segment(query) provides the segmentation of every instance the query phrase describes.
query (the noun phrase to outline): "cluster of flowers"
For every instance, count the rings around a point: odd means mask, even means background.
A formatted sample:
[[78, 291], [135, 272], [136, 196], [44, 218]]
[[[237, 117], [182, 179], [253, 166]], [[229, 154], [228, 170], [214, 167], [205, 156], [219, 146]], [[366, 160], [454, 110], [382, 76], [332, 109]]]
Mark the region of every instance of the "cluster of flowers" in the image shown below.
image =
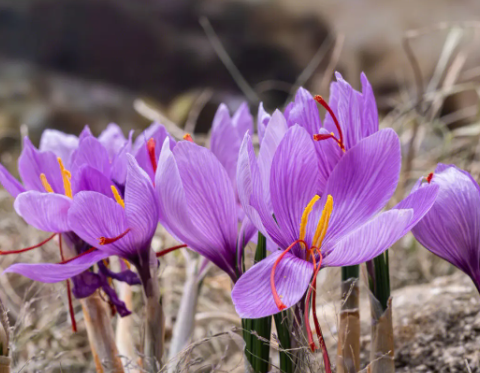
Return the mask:
[[[241, 318], [258, 318], [275, 314], [302, 301], [311, 302], [318, 271], [323, 267], [356, 265], [374, 259], [411, 230], [425, 247], [454, 264], [480, 283], [479, 254], [480, 188], [469, 174], [453, 166], [439, 165], [435, 172], [417, 182], [409, 196], [393, 208], [382, 212], [398, 185], [401, 163], [400, 139], [392, 129], [379, 129], [377, 108], [371, 86], [365, 76], [361, 76], [362, 92], [357, 92], [338, 73], [336, 82], [332, 82], [329, 103], [301, 88], [286, 109], [269, 115], [260, 104], [257, 120], [259, 150], [256, 154], [252, 141], [253, 119], [245, 103], [231, 116], [226, 106], [221, 105], [214, 118], [209, 148], [195, 144], [189, 135], [177, 143], [161, 124], [154, 124], [132, 141], [132, 132], [126, 139], [118, 126], [112, 124], [96, 139], [86, 127], [79, 137], [52, 130], [44, 131], [38, 150], [26, 137], [18, 165], [21, 184], [0, 165], [0, 182], [15, 199], [14, 209], [32, 226], [67, 240], [71, 252], [58, 263], [16, 263], [4, 272], [16, 272], [34, 280], [51, 283], [72, 279], [74, 296], [81, 299], [102, 288], [122, 317], [130, 313], [112, 288], [109, 278], [133, 285], [143, 283], [147, 293], [151, 266], [158, 264], [150, 245], [158, 223], [162, 224], [175, 238], [206, 258], [228, 274], [234, 285], [231, 297]], [[245, 272], [242, 253], [245, 245], [256, 237], [257, 231], [266, 237], [270, 254]], [[119, 256], [126, 264], [121, 272], [112, 272], [106, 259], [111, 256]], [[326, 109], [325, 118], [321, 121], [318, 104]], [[2, 253], [18, 253], [32, 248]]]

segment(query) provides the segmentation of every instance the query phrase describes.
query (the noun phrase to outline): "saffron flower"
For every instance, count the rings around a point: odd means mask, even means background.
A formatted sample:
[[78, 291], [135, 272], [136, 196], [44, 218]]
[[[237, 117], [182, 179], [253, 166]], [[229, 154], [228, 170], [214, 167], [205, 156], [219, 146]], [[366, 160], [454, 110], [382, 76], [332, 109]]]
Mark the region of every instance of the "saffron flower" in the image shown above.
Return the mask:
[[439, 186], [438, 196], [432, 208], [413, 230], [414, 237], [427, 249], [455, 266], [471, 277], [476, 287], [480, 290], [480, 188], [478, 184], [469, 173], [452, 165], [438, 164], [434, 173], [430, 174], [425, 180], [420, 179], [416, 186], [417, 191], [433, 186]]
[[[393, 209], [379, 214], [395, 191], [399, 176], [401, 160], [399, 139], [393, 130], [385, 129], [361, 140], [342, 156], [329, 177], [322, 195], [318, 195], [320, 175], [315, 145], [309, 133], [302, 127], [294, 124], [288, 131], [281, 141], [273, 157], [268, 185], [264, 185], [265, 178], [261, 177], [259, 164], [256, 158], [250, 136], [246, 135], [240, 151], [237, 178], [239, 193], [245, 212], [257, 229], [276, 243], [279, 249], [247, 271], [234, 286], [232, 297], [238, 314], [243, 318], [259, 318], [277, 313], [298, 303], [305, 294], [310, 284], [314, 290], [316, 275], [321, 268], [328, 266], [343, 266], [360, 264], [377, 256], [408, 232], [427, 212], [435, 200], [438, 187], [432, 186], [423, 188], [412, 194]], [[267, 193], [271, 201], [272, 211], [265, 204]], [[307, 303], [311, 294], [311, 290], [307, 296]]]
[[[237, 244], [238, 233], [237, 212], [237, 207], [234, 188], [227, 172], [215, 155], [208, 149], [189, 141], [181, 141], [171, 151], [170, 140], [166, 139], [162, 148], [155, 180], [155, 187], [158, 199], [160, 221], [170, 233], [193, 250], [208, 259], [229, 275], [234, 283], [241, 273], [238, 267]], [[243, 242], [248, 242], [255, 231], [249, 228], [244, 228], [239, 240], [239, 247], [243, 249]]]

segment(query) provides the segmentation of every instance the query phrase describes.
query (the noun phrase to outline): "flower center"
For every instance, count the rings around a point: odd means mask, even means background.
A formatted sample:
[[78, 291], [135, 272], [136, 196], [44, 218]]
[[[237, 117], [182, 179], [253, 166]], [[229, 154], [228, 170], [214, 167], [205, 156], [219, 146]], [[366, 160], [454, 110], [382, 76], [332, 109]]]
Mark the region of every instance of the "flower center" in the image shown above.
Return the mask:
[[[58, 161], [63, 182], [65, 196], [70, 197], [68, 198], [73, 198], [73, 196], [71, 184], [71, 173], [65, 168], [61, 158], [59, 157], [58, 156], [57, 161]], [[54, 193], [53, 189], [49, 183], [44, 173], [40, 173], [40, 178], [42, 185], [47, 193]]]
[[318, 95], [314, 97], [317, 102], [324, 107], [331, 116], [337, 129], [339, 136], [337, 139], [333, 133], [327, 134], [314, 134], [314, 141], [319, 141], [331, 138], [335, 140], [341, 148], [344, 153], [345, 149], [343, 138], [343, 133], [341, 127], [337, 118], [335, 114], [331, 108], [328, 104], [323, 98], [322, 96]]

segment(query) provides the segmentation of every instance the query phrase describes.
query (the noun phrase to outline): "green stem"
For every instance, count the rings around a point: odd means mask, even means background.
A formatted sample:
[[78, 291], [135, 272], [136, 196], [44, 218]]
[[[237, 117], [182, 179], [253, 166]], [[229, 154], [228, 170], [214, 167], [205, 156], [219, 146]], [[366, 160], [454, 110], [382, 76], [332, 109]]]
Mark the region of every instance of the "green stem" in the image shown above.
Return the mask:
[[284, 311], [273, 316], [276, 324], [277, 334], [280, 344], [279, 356], [280, 358], [280, 369], [282, 373], [293, 373], [293, 363], [290, 351], [291, 347], [291, 341], [290, 337], [291, 329], [291, 321], [288, 315], [288, 311]]
[[388, 300], [390, 297], [390, 284], [389, 269], [389, 265], [388, 250], [386, 252], [380, 255], [373, 259], [375, 278], [371, 286], [371, 290], [375, 297], [379, 302], [384, 312], [388, 306]]
[[360, 270], [360, 269], [359, 265], [352, 265], [354, 266], [350, 266], [342, 267], [342, 282], [345, 281], [349, 280], [351, 278], [359, 278]]

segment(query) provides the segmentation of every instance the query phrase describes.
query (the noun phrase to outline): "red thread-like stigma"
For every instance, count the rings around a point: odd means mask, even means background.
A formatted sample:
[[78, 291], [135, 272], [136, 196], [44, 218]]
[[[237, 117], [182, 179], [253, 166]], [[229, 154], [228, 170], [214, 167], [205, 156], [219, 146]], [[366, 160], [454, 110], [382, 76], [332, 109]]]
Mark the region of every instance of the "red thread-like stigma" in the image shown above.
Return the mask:
[[124, 237], [124, 236], [130, 232], [130, 228], [129, 227], [126, 231], [121, 234], [117, 236], [112, 238], [108, 238], [103, 236], [98, 239], [100, 244], [101, 245], [103, 246], [104, 245], [113, 243], [119, 240]]
[[194, 142], [191, 135], [187, 133], [187, 135], [186, 133], [183, 137], [183, 139], [190, 142]]
[[432, 171], [431, 174], [430, 172], [426, 179], [427, 183], [430, 184], [433, 178], [434, 174]]
[[63, 260], [56, 264], [66, 264], [72, 261], [88, 254], [98, 249], [94, 248], [96, 247], [91, 247], [91, 248], [80, 254], [76, 256], [69, 259]]
[[[331, 116], [334, 122], [337, 129], [339, 135], [339, 139], [337, 139], [333, 136], [331, 137], [338, 141], [337, 142], [340, 146], [343, 151], [345, 151], [345, 148], [343, 139], [343, 135], [341, 127], [337, 118], [333, 111], [326, 101], [324, 100], [322, 96], [318, 95], [317, 95], [313, 97], [318, 103], [324, 107]], [[320, 140], [323, 140], [323, 138], [320, 138], [316, 141]], [[314, 140], [315, 138], [316, 135], [314, 135]], [[323, 135], [319, 135], [318, 136], [322, 136]]]
[[54, 238], [57, 234], [58, 233], [54, 233], [54, 234], [50, 236], [46, 239], [38, 244], [37, 244], [33, 246], [17, 250], [7, 251], [0, 251], [0, 255], [18, 254], [21, 253], [32, 250], [36, 248], [38, 248], [42, 246]]
[[277, 266], [283, 258], [296, 244], [301, 243], [303, 243], [307, 248], [307, 245], [305, 241], [300, 239], [295, 241], [292, 244], [282, 252], [276, 260], [272, 268], [270, 279], [271, 290], [274, 298], [275, 303], [278, 309], [281, 311], [287, 308], [287, 306], [281, 301], [280, 296], [279, 296], [275, 286], [275, 271]]
[[156, 173], [157, 166], [156, 151], [155, 153], [156, 145], [156, 141], [152, 138], [150, 138], [147, 142], [147, 149], [149, 156], [150, 160], [154, 173]]
[[188, 246], [189, 245], [183, 244], [182, 245], [178, 245], [161, 251], [156, 253], [156, 256], [157, 258], [165, 255], [169, 253], [178, 249], [184, 248]]

